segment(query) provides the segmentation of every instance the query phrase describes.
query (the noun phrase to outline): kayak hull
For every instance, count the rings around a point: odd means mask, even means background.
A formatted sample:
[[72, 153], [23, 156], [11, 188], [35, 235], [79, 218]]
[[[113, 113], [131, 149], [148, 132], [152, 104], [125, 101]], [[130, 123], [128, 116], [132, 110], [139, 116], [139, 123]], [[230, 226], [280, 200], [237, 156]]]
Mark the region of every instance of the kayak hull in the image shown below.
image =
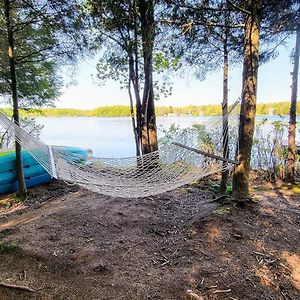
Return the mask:
[[[0, 152], [0, 194], [11, 193], [17, 191], [18, 187], [17, 173], [16, 166], [16, 157], [14, 152], [10, 150], [5, 152]], [[28, 188], [50, 181], [52, 178], [38, 162], [26, 151], [22, 151], [22, 156], [23, 168], [26, 186]], [[81, 159], [86, 159], [90, 154], [90, 150], [80, 149], [82, 148], [71, 147], [53, 146], [54, 149], [63, 151], [69, 153], [71, 157], [75, 156]]]

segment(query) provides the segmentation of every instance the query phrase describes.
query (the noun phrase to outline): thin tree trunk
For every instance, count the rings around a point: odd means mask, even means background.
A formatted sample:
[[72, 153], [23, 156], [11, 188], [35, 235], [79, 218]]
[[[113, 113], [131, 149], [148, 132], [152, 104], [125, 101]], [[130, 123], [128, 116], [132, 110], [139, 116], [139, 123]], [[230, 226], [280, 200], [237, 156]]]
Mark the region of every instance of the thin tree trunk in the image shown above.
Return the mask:
[[[11, 82], [11, 86], [13, 106], [13, 118], [15, 123], [18, 124], [20, 123], [18, 97], [17, 84], [16, 65], [15, 61], [14, 44], [14, 40], [11, 22], [10, 17], [10, 0], [4, 0], [5, 11], [5, 15], [7, 31], [8, 49], [8, 54], [10, 70]], [[24, 197], [26, 193], [26, 188], [24, 176], [22, 160], [21, 146], [16, 140], [15, 145], [16, 159], [17, 171], [17, 175], [19, 184], [18, 191], [19, 196]]]
[[248, 9], [251, 13], [246, 16], [245, 35], [243, 74], [242, 97], [241, 105], [239, 131], [238, 150], [238, 159], [241, 164], [235, 167], [233, 179], [233, 191], [238, 201], [245, 201], [249, 196], [250, 163], [253, 138], [255, 128], [255, 124], [257, 89], [257, 80], [259, 61], [259, 47], [260, 25], [260, 18], [259, 14], [261, 5], [260, 0], [248, 0]]
[[142, 153], [144, 154], [152, 152], [158, 150], [157, 137], [156, 122], [154, 101], [153, 80], [153, 50], [155, 34], [154, 6], [154, 1], [152, 0], [147, 1], [143, 0], [139, 0], [140, 16], [141, 20], [142, 42], [143, 48], [144, 68], [144, 72], [145, 78], [143, 95], [142, 102]]
[[[225, 38], [223, 44], [223, 100], [222, 105], [223, 127], [223, 157], [225, 158], [229, 158], [228, 132], [228, 60], [227, 37], [227, 33], [228, 35], [227, 29], [225, 33]], [[220, 187], [220, 193], [224, 194], [226, 191], [227, 184], [229, 171], [228, 168], [228, 162], [223, 161], [223, 169]]]
[[288, 136], [288, 152], [287, 169], [286, 180], [291, 183], [295, 183], [295, 154], [296, 146], [295, 142], [296, 128], [296, 115], [297, 95], [298, 79], [299, 63], [300, 41], [300, 25], [298, 25], [296, 35], [296, 43], [294, 57], [294, 64], [292, 76], [292, 85], [291, 100], [289, 125]]
[[138, 9], [137, 0], [134, 0], [133, 3], [135, 15], [134, 13], [134, 41], [133, 50], [134, 54], [133, 59], [134, 60], [133, 65], [133, 76], [132, 80], [134, 87], [135, 96], [136, 102], [136, 123], [137, 135], [139, 146], [138, 155], [142, 155], [142, 119], [140, 90], [139, 71], [139, 61], [138, 40], [138, 26], [137, 22], [138, 14], [139, 14]]
[[276, 182], [277, 174], [277, 167], [279, 152], [278, 154], [279, 146], [279, 141], [277, 133], [274, 140], [274, 149], [273, 166], [273, 170], [272, 179], [275, 183]]
[[128, 93], [130, 101], [130, 111], [132, 126], [133, 131], [134, 135], [135, 142], [136, 148], [136, 156], [140, 156], [140, 144], [137, 131], [136, 122], [135, 116], [134, 109], [133, 99], [131, 91], [131, 85], [133, 77], [134, 68], [133, 66], [134, 62], [132, 56], [130, 56], [129, 61], [129, 74], [128, 89]]

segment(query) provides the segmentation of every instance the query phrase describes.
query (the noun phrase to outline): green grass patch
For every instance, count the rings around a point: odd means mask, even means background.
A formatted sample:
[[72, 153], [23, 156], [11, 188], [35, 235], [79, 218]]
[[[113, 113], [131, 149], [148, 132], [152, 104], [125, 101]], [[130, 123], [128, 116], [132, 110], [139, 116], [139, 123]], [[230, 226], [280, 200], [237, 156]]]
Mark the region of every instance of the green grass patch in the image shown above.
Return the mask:
[[19, 248], [16, 244], [17, 243], [11, 242], [0, 241], [0, 254], [6, 254], [13, 253], [17, 252]]
[[2, 239], [12, 234], [14, 232], [10, 229], [6, 229], [0, 232], [0, 243]]
[[13, 233], [14, 232], [10, 229], [6, 229], [0, 232], [0, 254], [2, 254], [15, 253], [19, 248], [15, 242], [8, 241], [4, 241], [2, 240]]
[[230, 199], [226, 199], [228, 200], [226, 201], [216, 209], [212, 212], [215, 214], [220, 215], [226, 215], [231, 213], [237, 207], [237, 203], [230, 200]]

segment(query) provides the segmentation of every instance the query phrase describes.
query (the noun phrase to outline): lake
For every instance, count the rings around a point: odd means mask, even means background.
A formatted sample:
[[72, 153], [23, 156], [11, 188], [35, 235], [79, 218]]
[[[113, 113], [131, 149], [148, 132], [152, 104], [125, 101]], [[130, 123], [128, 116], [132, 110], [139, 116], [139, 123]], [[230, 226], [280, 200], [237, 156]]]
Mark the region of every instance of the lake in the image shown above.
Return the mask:
[[[91, 149], [96, 157], [106, 157], [110, 158], [135, 156], [135, 149], [131, 121], [130, 117], [41, 117], [37, 117], [37, 123], [44, 126], [40, 138], [48, 144], [55, 145], [63, 145], [74, 146]], [[212, 117], [175, 116], [165, 116], [163, 117], [157, 117], [157, 122], [158, 128], [168, 129], [173, 123], [183, 128], [191, 126], [194, 124], [201, 124]], [[268, 116], [269, 123], [276, 120], [281, 120], [287, 123], [289, 117], [282, 118], [275, 116]], [[257, 116], [257, 123], [267, 117]], [[271, 130], [268, 124], [263, 126], [266, 131]], [[163, 134], [161, 130], [158, 131], [159, 137]], [[296, 121], [300, 121], [299, 115]]]

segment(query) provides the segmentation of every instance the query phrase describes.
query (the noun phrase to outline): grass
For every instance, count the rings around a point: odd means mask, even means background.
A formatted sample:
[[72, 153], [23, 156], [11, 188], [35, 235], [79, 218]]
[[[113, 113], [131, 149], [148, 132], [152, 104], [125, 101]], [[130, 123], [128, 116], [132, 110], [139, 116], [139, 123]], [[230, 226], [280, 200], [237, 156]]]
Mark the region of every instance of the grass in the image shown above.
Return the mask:
[[12, 234], [12, 230], [8, 229], [7, 229], [0, 232], [0, 254], [5, 254], [15, 252], [19, 249], [16, 243], [15, 242], [11, 242], [3, 241], [4, 238]]
[[15, 252], [19, 249], [17, 245], [15, 244], [17, 243], [11, 242], [0, 241], [0, 254], [5, 254]]
[[235, 205], [233, 204], [226, 204], [222, 205], [215, 210], [214, 211], [215, 214], [220, 215], [226, 215], [231, 213], [234, 208], [235, 210]]

